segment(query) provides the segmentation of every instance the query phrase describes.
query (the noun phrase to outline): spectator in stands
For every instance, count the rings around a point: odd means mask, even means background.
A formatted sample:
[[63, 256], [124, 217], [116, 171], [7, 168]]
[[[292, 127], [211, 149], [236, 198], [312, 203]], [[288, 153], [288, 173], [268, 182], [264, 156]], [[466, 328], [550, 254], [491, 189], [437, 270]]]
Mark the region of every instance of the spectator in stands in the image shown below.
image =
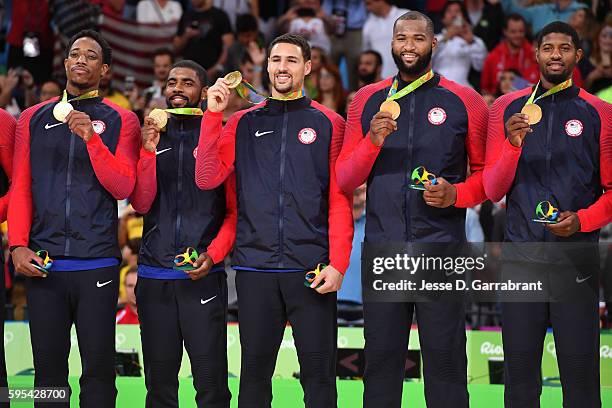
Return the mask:
[[333, 63], [339, 66], [341, 58], [344, 57], [346, 61], [349, 78], [349, 89], [356, 89], [358, 82], [357, 71], [357, 67], [362, 46], [362, 30], [367, 16], [367, 12], [364, 0], [325, 0], [323, 3], [323, 9], [326, 15], [330, 17], [333, 23], [333, 31], [331, 35], [332, 41], [331, 53], [330, 55]]
[[231, 24], [232, 29], [237, 29], [237, 20], [238, 16], [245, 14], [252, 14], [257, 11], [259, 0], [214, 0], [213, 5], [215, 7], [222, 10], [227, 14]]
[[32, 74], [28, 70], [18, 67], [18, 68], [10, 68], [6, 76], [0, 76], [0, 107], [5, 108], [12, 116], [17, 116], [25, 109], [36, 104], [38, 100], [36, 93], [36, 88]]
[[39, 102], [43, 102], [50, 99], [55, 97], [59, 97], [62, 93], [63, 88], [58, 82], [54, 80], [50, 80], [42, 84], [40, 89]]
[[52, 68], [54, 36], [50, 26], [50, 14], [48, 0], [21, 0], [12, 2], [12, 12], [10, 29], [5, 40], [9, 44], [8, 53], [8, 68], [23, 67], [32, 73], [35, 82], [39, 84], [51, 78]]
[[333, 22], [330, 17], [325, 14], [321, 6], [321, 0], [296, 0], [296, 5], [287, 11], [279, 20], [279, 32], [286, 33], [299, 34], [307, 40], [312, 47], [317, 47], [322, 48], [328, 55], [331, 51], [331, 44], [329, 36], [332, 31]]
[[461, 1], [451, 0], [445, 4], [442, 15], [442, 22], [444, 27], [441, 33], [436, 35], [438, 41], [436, 50], [433, 55], [433, 70], [446, 78], [465, 86], [470, 86], [468, 75], [471, 68], [481, 72], [487, 53], [483, 40], [474, 35], [469, 20], [466, 9]]
[[234, 42], [229, 49], [226, 63], [227, 71], [232, 71], [237, 70], [245, 54], [250, 54], [251, 58], [258, 60], [261, 53], [265, 59], [265, 52], [261, 46], [259, 39], [259, 31], [257, 19], [251, 14], [241, 14], [236, 18], [235, 23], [236, 29]]
[[360, 55], [357, 69], [358, 83], [358, 89], [366, 85], [381, 81], [381, 76], [383, 61], [382, 56], [377, 51], [371, 50], [365, 50]]
[[539, 78], [539, 69], [535, 57], [535, 51], [531, 42], [526, 39], [526, 31], [527, 27], [524, 18], [518, 14], [511, 14], [506, 17], [503, 26], [503, 39], [490, 53], [485, 60], [481, 78], [481, 85], [482, 91], [490, 94], [494, 94], [498, 86], [502, 72], [512, 69], [517, 71], [521, 77], [525, 78], [530, 83], [536, 83]]
[[120, 310], [118, 312], [116, 316], [116, 324], [139, 324], [138, 315], [135, 292], [135, 288], [137, 280], [137, 268], [130, 268], [124, 278], [124, 285], [127, 297], [125, 306]]
[[365, 0], [365, 5], [369, 13], [363, 28], [363, 39], [362, 44], [363, 50], [375, 50], [382, 56], [383, 60], [382, 77], [386, 78], [396, 74], [397, 70], [396, 66], [389, 48], [393, 35], [393, 27], [395, 20], [408, 11], [391, 5], [389, 0]]
[[318, 83], [320, 71], [323, 65], [329, 64], [329, 59], [327, 55], [324, 50], [318, 47], [312, 47], [311, 50], [311, 70], [310, 74], [305, 77], [304, 87], [306, 91], [306, 95], [312, 99], [316, 99], [318, 95]]
[[574, 0], [555, 0], [549, 3], [545, 3], [528, 6], [522, 6], [518, 4], [518, 0], [500, 0], [506, 14], [517, 13], [523, 16], [529, 25], [530, 23], [534, 36], [547, 24], [557, 20], [568, 22], [572, 14], [578, 9], [588, 7], [587, 5]]
[[502, 35], [502, 26], [498, 23], [504, 20], [504, 13], [499, 0], [466, 0], [465, 4], [469, 19], [473, 28], [474, 35], [482, 39], [489, 51], [497, 45]]
[[192, 8], [184, 13], [179, 23], [177, 34], [174, 40], [175, 52], [182, 53], [183, 57], [197, 62], [205, 68], [210, 78], [213, 79], [221, 75], [226, 71], [225, 66], [228, 50], [234, 39], [229, 19], [226, 13], [212, 5], [212, 0], [191, 0]]
[[346, 117], [346, 96], [342, 84], [342, 79], [338, 67], [335, 65], [330, 63], [323, 66], [322, 67], [319, 74], [318, 89], [316, 101], [342, 116]]
[[129, 99], [122, 93], [113, 86], [112, 73], [112, 68], [110, 67], [102, 76], [99, 85], [99, 95], [109, 100], [119, 106], [125, 109], [129, 110], [133, 109]]
[[570, 18], [569, 23], [577, 32], [579, 35], [580, 41], [580, 45], [583, 51], [583, 59], [589, 57], [591, 52], [594, 36], [594, 32], [597, 27], [594, 14], [589, 8], [580, 8], [574, 12]]
[[174, 62], [174, 55], [169, 49], [163, 48], [155, 51], [153, 58], [153, 64], [155, 80], [151, 86], [144, 91], [145, 103], [148, 104], [153, 99], [165, 99], [163, 92], [164, 92], [165, 84], [172, 65]]
[[140, 23], [160, 23], [158, 24], [177, 22], [179, 21], [183, 13], [181, 5], [178, 1], [170, 0], [140, 0], [137, 6], [136, 13], [136, 20]]
[[580, 71], [584, 79], [584, 86], [586, 90], [592, 93], [596, 93], [612, 85], [612, 18], [608, 18], [605, 24], [597, 32], [593, 46], [592, 52], [589, 58], [583, 58], [579, 63]]

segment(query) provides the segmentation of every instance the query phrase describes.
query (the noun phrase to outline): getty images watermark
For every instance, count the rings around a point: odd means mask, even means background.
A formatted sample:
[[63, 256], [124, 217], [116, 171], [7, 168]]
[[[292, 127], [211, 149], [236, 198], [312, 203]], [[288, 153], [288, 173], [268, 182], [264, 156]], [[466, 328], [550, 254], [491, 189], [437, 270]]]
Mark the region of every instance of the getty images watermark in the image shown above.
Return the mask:
[[362, 249], [362, 283], [364, 300], [385, 302], [404, 301], [430, 301], [467, 299], [486, 302], [505, 301], [550, 301], [593, 300], [598, 294], [601, 270], [612, 253], [607, 247], [590, 244], [527, 243], [523, 244], [504, 243], [480, 244], [437, 244], [391, 243], [380, 244], [364, 243]]

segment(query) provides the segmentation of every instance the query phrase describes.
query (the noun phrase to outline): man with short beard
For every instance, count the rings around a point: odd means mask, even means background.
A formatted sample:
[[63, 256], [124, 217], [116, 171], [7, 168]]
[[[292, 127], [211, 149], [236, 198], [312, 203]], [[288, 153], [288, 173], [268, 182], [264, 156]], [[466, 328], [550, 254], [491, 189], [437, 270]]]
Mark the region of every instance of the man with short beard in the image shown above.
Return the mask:
[[357, 68], [358, 82], [358, 89], [381, 80], [382, 64], [382, 56], [377, 51], [371, 50], [361, 52]]
[[[538, 85], [505, 95], [497, 100], [492, 108], [487, 141], [487, 157], [483, 180], [488, 199], [499, 201], [505, 194], [507, 203], [505, 241], [515, 243], [529, 243], [539, 251], [527, 253], [526, 245], [508, 245], [513, 263], [505, 262], [502, 272], [511, 275], [547, 271], [551, 281], [561, 282], [564, 275], [570, 275], [570, 283], [564, 283], [565, 290], [584, 294], [570, 301], [554, 301], [551, 296], [542, 301], [528, 303], [502, 302], [503, 338], [505, 373], [505, 402], [508, 407], [538, 407], [542, 388], [541, 371], [543, 344], [549, 321], [552, 325], [565, 407], [600, 407], [598, 290], [595, 272], [599, 267], [598, 242], [600, 229], [612, 221], [612, 106], [574, 85], [571, 73], [582, 56], [577, 32], [566, 23], [554, 22], [544, 27], [537, 38], [536, 58], [539, 66], [540, 80]], [[557, 223], [544, 224], [533, 221], [534, 211], [544, 199], [557, 209]], [[592, 291], [581, 289], [592, 282], [594, 286]], [[578, 259], [578, 253], [587, 255], [589, 259]], [[574, 243], [572, 252], [567, 243]], [[545, 246], [537, 243], [555, 243]]]
[[[335, 407], [337, 398], [335, 377], [337, 334], [336, 297], [349, 262], [353, 232], [351, 201], [352, 192], [344, 195], [336, 183], [335, 166], [342, 143], [345, 122], [338, 114], [302, 95], [304, 78], [311, 70], [311, 51], [307, 41], [299, 35], [285, 34], [273, 40], [268, 49], [268, 73], [272, 87], [272, 97], [250, 109], [235, 113], [222, 130], [222, 118], [230, 97], [230, 82], [221, 78], [208, 91], [208, 109], [204, 114], [196, 164], [196, 183], [202, 189], [216, 188], [235, 170], [238, 217], [235, 246], [231, 261], [236, 272], [242, 356], [240, 378], [239, 407], [270, 407], [272, 398], [271, 378], [287, 321], [291, 324], [300, 366], [300, 379], [304, 392], [304, 401], [307, 408]], [[305, 273], [316, 269], [321, 271], [309, 285], [305, 280]]]
[[[184, 346], [190, 358], [196, 405], [200, 407], [229, 407], [231, 396], [227, 383], [226, 329], [227, 319], [227, 284], [223, 261], [234, 243], [236, 220], [234, 179], [230, 177], [221, 186], [209, 191], [202, 191], [195, 186], [194, 172], [202, 113], [198, 108], [206, 96], [207, 74], [203, 67], [190, 60], [183, 60], [174, 64], [167, 79], [164, 92], [170, 116], [165, 126], [160, 126], [152, 117], [145, 118], [136, 186], [131, 196], [133, 208], [144, 215], [143, 237], [138, 260], [138, 283], [136, 292], [143, 350], [145, 378], [147, 390], [146, 407], [178, 407], [178, 377]], [[197, 251], [198, 257], [189, 271], [175, 270], [175, 257], [191, 247]]]
[[[465, 229], [466, 209], [486, 200], [481, 179], [485, 156], [485, 143], [488, 112], [485, 102], [476, 92], [431, 72], [431, 55], [437, 44], [431, 19], [421, 13], [412, 11], [405, 14], [396, 21], [393, 29], [392, 54], [399, 72], [396, 76], [365, 87], [357, 93], [349, 109], [347, 129], [342, 150], [337, 165], [338, 183], [345, 192], [352, 191], [367, 180], [366, 242], [381, 245], [394, 242], [466, 242]], [[400, 407], [410, 327], [416, 311], [424, 368], [425, 396], [428, 407], [468, 407], [465, 341], [465, 315], [463, 303], [457, 301], [420, 303], [409, 302], [379, 303], [364, 298], [365, 371], [364, 380], [364, 408]], [[427, 184], [425, 193], [407, 187], [411, 184], [410, 173], [420, 165], [438, 176], [436, 185]], [[395, 88], [400, 114], [395, 121], [391, 113], [378, 110]], [[472, 173], [467, 175], [468, 164]]]

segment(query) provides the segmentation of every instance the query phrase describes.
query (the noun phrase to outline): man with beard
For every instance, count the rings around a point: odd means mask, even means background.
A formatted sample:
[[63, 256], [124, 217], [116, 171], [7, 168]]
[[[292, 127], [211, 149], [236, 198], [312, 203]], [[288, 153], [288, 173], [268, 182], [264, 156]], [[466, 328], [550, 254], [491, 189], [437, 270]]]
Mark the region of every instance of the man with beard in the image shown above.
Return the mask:
[[357, 68], [358, 80], [358, 89], [381, 80], [382, 64], [382, 56], [377, 51], [371, 50], [361, 52]]
[[[80, 380], [80, 406], [95, 407], [114, 407], [117, 392], [115, 384], [115, 316], [118, 293], [121, 254], [118, 244], [117, 200], [128, 198], [134, 187], [139, 145], [139, 124], [136, 115], [100, 98], [98, 94], [99, 81], [111, 63], [111, 49], [98, 32], [86, 30], [75, 35], [69, 42], [64, 63], [67, 75], [67, 84], [61, 100], [55, 98], [31, 107], [20, 116], [16, 132], [14, 169], [8, 213], [10, 250], [16, 271], [27, 277], [27, 298], [35, 374], [34, 387], [68, 387], [68, 358], [71, 346], [71, 326], [75, 323], [83, 370]], [[38, 250], [45, 250], [53, 261], [51, 266], [44, 263], [45, 258]]]
[[[142, 133], [143, 144], [138, 165], [136, 186], [131, 198], [135, 210], [144, 214], [143, 238], [139, 255], [138, 282], [136, 293], [141, 330], [147, 394], [146, 407], [178, 407], [178, 377], [184, 344], [190, 358], [197, 407], [229, 407], [231, 396], [227, 384], [226, 332], [227, 298], [227, 286], [223, 263], [234, 242], [236, 222], [234, 179], [227, 178], [224, 185], [209, 191], [198, 190], [194, 180], [195, 167], [202, 112], [197, 108], [206, 95], [207, 73], [198, 63], [184, 59], [172, 67], [164, 90], [170, 116], [165, 126], [150, 117], [146, 118]], [[195, 249], [199, 255], [190, 271], [175, 270], [174, 258], [191, 247]]]
[[[204, 116], [196, 164], [196, 180], [199, 187], [206, 189], [217, 188], [235, 169], [237, 196], [238, 220], [235, 245], [232, 261], [236, 274], [242, 354], [239, 402], [240, 407], [270, 407], [272, 398], [271, 380], [276, 359], [287, 321], [291, 324], [300, 365], [300, 379], [304, 392], [304, 401], [307, 408], [335, 407], [337, 398], [335, 373], [337, 336], [336, 297], [349, 262], [353, 231], [350, 194], [344, 195], [336, 184], [335, 165], [342, 143], [345, 122], [340, 116], [302, 94], [304, 78], [311, 70], [310, 46], [302, 36], [286, 34], [275, 39], [269, 46], [268, 72], [272, 87], [272, 97], [248, 110], [236, 112], [222, 130], [222, 117], [230, 96], [229, 81], [219, 79], [208, 91], [208, 109]], [[305, 284], [305, 273], [316, 269], [321, 271], [310, 284]]]
[[[599, 257], [595, 254], [595, 268], [583, 271], [560, 261], [570, 256], [572, 265], [579, 265], [583, 262], [574, 254], [566, 252], [567, 242], [580, 247], [581, 253], [596, 253], [600, 229], [612, 221], [612, 106], [572, 84], [571, 73], [582, 56], [577, 32], [566, 23], [554, 22], [544, 27], [537, 38], [536, 56], [540, 72], [540, 81], [536, 86], [508, 94], [498, 99], [493, 106], [488, 130], [486, 167], [483, 178], [486, 194], [493, 201], [499, 201], [505, 194], [507, 203], [505, 241], [516, 243], [553, 242], [552, 256], [546, 257], [548, 246], [531, 244], [542, 249], [525, 257], [525, 246], [513, 245], [513, 263], [504, 263], [506, 271], [515, 264], [519, 267], [512, 273], [538, 273], [544, 270], [557, 273], [547, 275], [559, 282], [564, 272], [571, 272], [571, 283], [565, 287], [574, 292], [581, 291], [589, 278], [597, 288], [597, 278], [591, 275], [598, 267]], [[506, 406], [538, 406], [542, 385], [540, 373], [544, 338], [550, 320], [554, 332], [556, 352], [564, 398], [563, 407], [600, 407], [598, 291], [587, 291], [586, 295], [573, 301], [519, 303], [513, 302], [502, 303], [505, 391]], [[558, 219], [556, 224], [542, 224], [532, 221], [534, 209], [544, 199], [557, 209]]]
[[[381, 245], [393, 242], [437, 243], [465, 242], [465, 209], [485, 200], [482, 184], [482, 170], [484, 165], [487, 116], [487, 107], [483, 99], [473, 90], [450, 81], [431, 72], [431, 56], [437, 45], [431, 20], [421, 13], [412, 11], [405, 14], [396, 21], [393, 29], [392, 54], [399, 72], [396, 76], [368, 86], [358, 92], [349, 109], [346, 135], [337, 166], [338, 183], [345, 192], [351, 191], [367, 180], [366, 242]], [[419, 303], [410, 302], [380, 303], [364, 298], [364, 325], [366, 365], [364, 379], [364, 407], [400, 407], [410, 327], [416, 310], [424, 368], [425, 396], [428, 407], [468, 407], [465, 342], [465, 314], [463, 304], [459, 301]], [[437, 175], [437, 185], [426, 185], [425, 193], [409, 188], [411, 171], [420, 165]], [[379, 108], [386, 99], [397, 103], [399, 118]], [[468, 163], [472, 174], [467, 176]]]

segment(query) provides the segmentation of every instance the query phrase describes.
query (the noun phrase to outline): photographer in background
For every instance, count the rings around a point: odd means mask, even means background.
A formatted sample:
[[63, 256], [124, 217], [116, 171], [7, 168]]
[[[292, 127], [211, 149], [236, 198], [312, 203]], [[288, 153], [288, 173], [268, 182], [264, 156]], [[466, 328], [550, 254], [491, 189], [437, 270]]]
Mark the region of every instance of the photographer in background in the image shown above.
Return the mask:
[[0, 76], [0, 107], [6, 110], [13, 116], [18, 116], [22, 111], [31, 106], [35, 105], [38, 101], [34, 79], [30, 72], [21, 67], [10, 68], [6, 76]]

